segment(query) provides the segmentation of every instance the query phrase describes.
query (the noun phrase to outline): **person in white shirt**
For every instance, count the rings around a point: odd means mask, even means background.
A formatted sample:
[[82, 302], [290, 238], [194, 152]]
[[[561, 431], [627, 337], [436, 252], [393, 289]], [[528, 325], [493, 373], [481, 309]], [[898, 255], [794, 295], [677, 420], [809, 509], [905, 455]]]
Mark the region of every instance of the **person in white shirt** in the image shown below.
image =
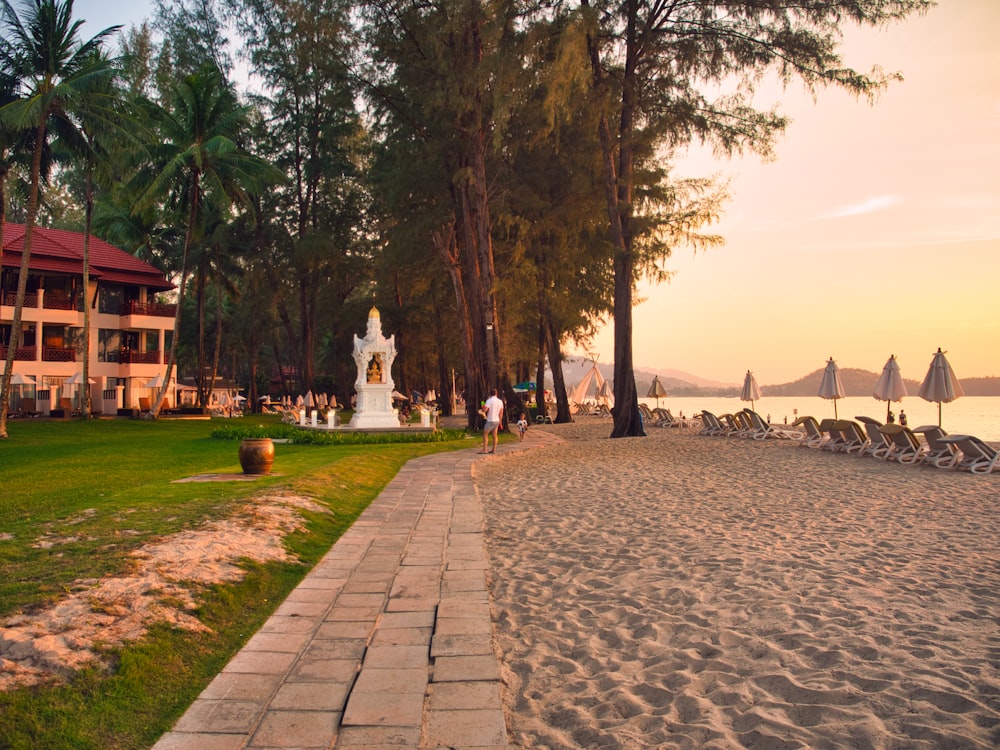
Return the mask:
[[517, 423], [519, 434], [519, 440], [523, 441], [526, 430], [527, 430], [528, 424], [525, 413], [522, 412], [519, 419]]
[[[498, 441], [498, 432], [502, 419], [504, 408], [503, 402], [499, 399], [497, 389], [491, 389], [491, 396], [485, 401], [484, 408], [486, 412], [483, 434], [483, 448], [481, 453], [495, 453]], [[493, 448], [487, 451], [488, 443], [488, 439], [492, 434], [493, 442]]]

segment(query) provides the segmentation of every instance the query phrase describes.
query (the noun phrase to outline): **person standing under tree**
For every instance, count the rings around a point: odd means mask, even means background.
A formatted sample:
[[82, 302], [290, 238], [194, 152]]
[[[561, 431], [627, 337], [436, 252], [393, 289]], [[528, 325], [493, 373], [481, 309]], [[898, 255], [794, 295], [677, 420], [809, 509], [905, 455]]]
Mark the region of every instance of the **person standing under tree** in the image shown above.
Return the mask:
[[[498, 442], [498, 433], [503, 415], [504, 407], [503, 402], [499, 399], [497, 389], [491, 389], [491, 395], [486, 401], [484, 405], [485, 415], [485, 423], [483, 431], [483, 448], [481, 453], [495, 453]], [[492, 435], [493, 441], [493, 448], [487, 451], [489, 435]]]

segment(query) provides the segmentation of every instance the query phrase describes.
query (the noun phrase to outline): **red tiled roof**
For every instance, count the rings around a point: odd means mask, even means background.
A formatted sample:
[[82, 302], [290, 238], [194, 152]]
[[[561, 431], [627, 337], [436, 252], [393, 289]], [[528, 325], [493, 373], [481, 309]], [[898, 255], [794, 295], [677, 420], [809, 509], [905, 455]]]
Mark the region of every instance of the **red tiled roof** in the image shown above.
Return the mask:
[[[164, 291], [176, 288], [159, 269], [92, 235], [89, 250], [91, 275], [104, 281], [146, 286], [155, 291]], [[50, 271], [82, 275], [83, 233], [36, 227], [33, 236], [29, 266], [32, 271]], [[21, 224], [5, 223], [3, 239], [4, 243], [3, 266], [20, 267], [25, 229]]]

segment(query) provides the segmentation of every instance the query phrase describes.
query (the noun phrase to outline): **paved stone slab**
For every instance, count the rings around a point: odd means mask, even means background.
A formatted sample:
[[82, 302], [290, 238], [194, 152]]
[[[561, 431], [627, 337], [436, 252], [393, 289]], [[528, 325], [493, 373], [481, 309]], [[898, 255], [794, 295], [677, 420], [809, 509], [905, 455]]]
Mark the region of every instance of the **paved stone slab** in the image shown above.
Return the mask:
[[[498, 658], [493, 650], [481, 510], [473, 479], [477, 445], [473, 440], [469, 450], [431, 455], [409, 462], [215, 679], [153, 750], [291, 750], [295, 748], [364, 748], [368, 750], [434, 747], [507, 750]], [[525, 443], [501, 447], [501, 452], [524, 449]]]

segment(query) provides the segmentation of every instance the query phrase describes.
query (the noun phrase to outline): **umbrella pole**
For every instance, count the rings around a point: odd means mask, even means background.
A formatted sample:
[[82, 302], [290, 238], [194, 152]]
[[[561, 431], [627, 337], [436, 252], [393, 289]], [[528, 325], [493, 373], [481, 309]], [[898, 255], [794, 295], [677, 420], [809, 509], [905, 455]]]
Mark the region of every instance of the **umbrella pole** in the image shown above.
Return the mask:
[[835, 410], [835, 419], [839, 419], [837, 407], [837, 399], [833, 399]]
[[939, 406], [939, 425], [937, 426], [941, 427], [942, 423], [942, 402], [938, 402]]

